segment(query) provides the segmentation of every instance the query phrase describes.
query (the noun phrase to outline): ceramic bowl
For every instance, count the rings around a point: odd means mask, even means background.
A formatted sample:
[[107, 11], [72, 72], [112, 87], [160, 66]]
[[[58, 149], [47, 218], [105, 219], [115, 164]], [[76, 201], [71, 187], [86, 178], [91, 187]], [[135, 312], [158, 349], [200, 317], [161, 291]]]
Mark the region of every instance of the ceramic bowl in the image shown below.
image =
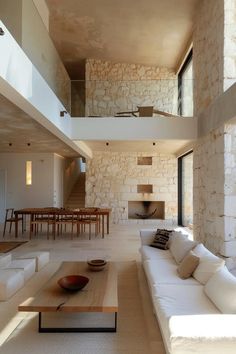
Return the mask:
[[95, 271], [100, 271], [104, 269], [107, 263], [106, 260], [102, 259], [92, 259], [87, 262], [90, 270]]
[[66, 290], [71, 291], [78, 291], [84, 288], [89, 281], [90, 280], [86, 277], [81, 275], [68, 275], [58, 280], [58, 283], [60, 287]]

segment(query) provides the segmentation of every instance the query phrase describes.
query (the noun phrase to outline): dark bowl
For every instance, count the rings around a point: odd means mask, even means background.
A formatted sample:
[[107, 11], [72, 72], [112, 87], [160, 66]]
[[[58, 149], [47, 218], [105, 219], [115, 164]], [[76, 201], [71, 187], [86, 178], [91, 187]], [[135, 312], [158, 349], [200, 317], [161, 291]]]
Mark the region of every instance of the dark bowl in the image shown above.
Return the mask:
[[92, 259], [87, 262], [90, 269], [91, 270], [95, 271], [99, 271], [104, 269], [107, 263], [105, 260], [101, 259]]
[[58, 283], [60, 287], [66, 290], [71, 291], [78, 291], [84, 288], [89, 281], [89, 280], [87, 277], [79, 275], [68, 275], [58, 280]]

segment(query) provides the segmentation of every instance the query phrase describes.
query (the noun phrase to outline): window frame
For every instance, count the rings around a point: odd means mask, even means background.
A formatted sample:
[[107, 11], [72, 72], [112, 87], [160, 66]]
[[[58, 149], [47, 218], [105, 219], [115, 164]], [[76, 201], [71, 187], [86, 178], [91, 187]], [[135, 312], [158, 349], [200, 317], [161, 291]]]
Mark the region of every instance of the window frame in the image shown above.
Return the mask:
[[178, 157], [178, 225], [180, 226], [184, 226], [183, 223], [183, 194], [182, 196], [183, 188], [183, 179], [182, 181], [183, 173], [183, 158], [191, 154], [193, 154], [193, 150], [191, 150], [186, 153]]
[[183, 113], [183, 96], [182, 98], [183, 91], [182, 87], [183, 81], [183, 76], [189, 64], [193, 59], [193, 49], [191, 49], [188, 54], [178, 74], [178, 113], [181, 117]]

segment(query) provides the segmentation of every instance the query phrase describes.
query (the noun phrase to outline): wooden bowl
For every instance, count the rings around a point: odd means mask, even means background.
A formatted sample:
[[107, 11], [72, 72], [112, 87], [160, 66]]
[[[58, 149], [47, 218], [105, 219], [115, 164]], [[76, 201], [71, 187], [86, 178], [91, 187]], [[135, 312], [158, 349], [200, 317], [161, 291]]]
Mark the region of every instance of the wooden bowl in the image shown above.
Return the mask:
[[71, 291], [78, 291], [84, 288], [89, 281], [90, 280], [86, 277], [81, 275], [68, 275], [58, 280], [58, 283], [60, 287], [66, 290]]
[[87, 262], [90, 269], [90, 270], [95, 271], [100, 271], [104, 269], [107, 263], [105, 260], [101, 259], [92, 259]]

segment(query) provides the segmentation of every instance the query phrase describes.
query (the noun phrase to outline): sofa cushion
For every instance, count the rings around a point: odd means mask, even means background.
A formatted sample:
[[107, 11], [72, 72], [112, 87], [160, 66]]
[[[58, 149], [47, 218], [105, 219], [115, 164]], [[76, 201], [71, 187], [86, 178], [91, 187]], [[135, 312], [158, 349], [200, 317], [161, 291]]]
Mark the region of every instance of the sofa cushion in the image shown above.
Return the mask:
[[175, 262], [172, 257], [171, 259], [164, 259], [145, 261], [143, 265], [144, 265], [145, 272], [148, 279], [148, 281], [150, 285], [151, 286], [159, 284], [171, 284], [192, 285], [201, 286], [198, 281], [191, 277], [187, 279], [184, 280], [179, 277], [177, 273], [177, 267]]
[[5, 301], [13, 295], [17, 291], [24, 286], [24, 273], [22, 270], [10, 269], [0, 269], [0, 301]]
[[4, 268], [9, 264], [10, 264], [12, 259], [12, 255], [9, 253], [7, 254], [0, 254], [0, 269], [3, 268]]
[[222, 267], [224, 266], [225, 262], [224, 260], [216, 256], [212, 253], [206, 248], [205, 248], [203, 244], [198, 244], [193, 250], [194, 254], [199, 257], [200, 257], [200, 261], [198, 266], [194, 272], [193, 277], [201, 283], [206, 284], [207, 282], [214, 273]]
[[151, 247], [154, 247], [159, 249], [166, 250], [169, 248], [168, 245], [170, 235], [172, 232], [172, 230], [162, 229], [157, 229], [156, 233], [154, 237], [154, 238], [150, 244]]
[[194, 248], [195, 247], [197, 243], [194, 241], [189, 240], [186, 235], [185, 235], [180, 232], [173, 232], [171, 235], [170, 243], [169, 247], [170, 251], [177, 263], [180, 263], [190, 250]]
[[222, 313], [229, 314], [236, 314], [236, 278], [228, 271], [226, 267], [223, 267], [218, 271], [209, 279], [204, 288], [206, 294]]
[[[171, 284], [159, 284], [161, 285], [154, 286], [153, 301], [155, 311], [161, 325], [163, 335], [170, 351], [172, 354], [172, 344], [177, 345], [177, 343], [181, 346], [181, 340], [183, 345], [185, 344], [185, 339], [184, 331], [182, 331], [182, 338], [172, 338], [175, 334], [175, 326], [171, 329], [171, 322], [173, 318], [192, 317], [209, 314], [219, 314], [219, 311], [209, 299], [205, 296], [202, 285], [197, 286], [191, 285], [182, 286], [181, 284], [169, 285]], [[192, 346], [191, 338], [186, 340]]]
[[144, 245], [145, 246], [141, 246], [140, 251], [142, 258], [143, 261], [148, 260], [156, 260], [165, 258], [172, 258], [172, 256], [169, 250], [162, 250], [148, 246]]
[[184, 258], [177, 268], [177, 271], [179, 275], [182, 279], [186, 279], [190, 277], [195, 270], [199, 264], [200, 258], [195, 255], [194, 254], [191, 250]]

